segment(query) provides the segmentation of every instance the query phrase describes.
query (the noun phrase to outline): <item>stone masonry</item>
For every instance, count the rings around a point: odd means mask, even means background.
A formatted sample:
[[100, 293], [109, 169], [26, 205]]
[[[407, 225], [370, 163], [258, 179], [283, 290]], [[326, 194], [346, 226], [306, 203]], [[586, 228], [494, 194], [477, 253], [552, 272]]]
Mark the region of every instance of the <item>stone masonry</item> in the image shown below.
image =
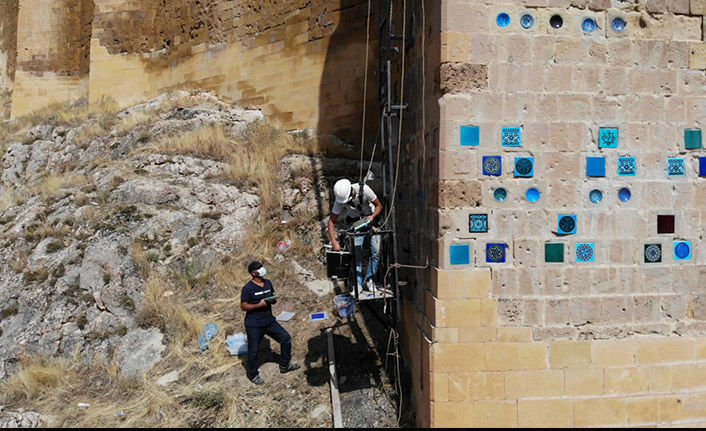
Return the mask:
[[[401, 305], [401, 334], [419, 426], [531, 426], [706, 426], [706, 255], [706, 186], [706, 157], [701, 133], [706, 125], [706, 0], [407, 0], [404, 70], [399, 61], [394, 67], [395, 97], [404, 97], [405, 105], [396, 203], [400, 262], [418, 267], [401, 270], [409, 281]], [[375, 70], [377, 48], [375, 24], [369, 64], [365, 65], [365, 0], [267, 2], [211, 0], [202, 1], [16, 0], [0, 6], [0, 88], [13, 87], [13, 115], [21, 115], [54, 101], [145, 98], [175, 88], [204, 88], [281, 120], [287, 128], [311, 128], [353, 139], [359, 136], [362, 106], [367, 103], [373, 136], [377, 122], [376, 74], [372, 73], [367, 102], [362, 97], [364, 72]], [[394, 16], [400, 17], [402, 1], [395, 1]]]
[[[431, 203], [438, 232], [431, 249], [430, 272], [418, 277], [418, 293], [405, 302], [405, 339], [412, 341], [407, 354], [421, 362], [421, 380], [415, 387], [419, 425], [441, 427], [544, 427], [706, 425], [706, 243], [702, 237], [706, 223], [706, 168], [700, 133], [706, 124], [706, 45], [703, 31], [706, 2], [697, 0], [628, 1], [594, 0], [445, 0], [440, 7], [439, 51], [436, 92], [426, 94], [428, 105], [438, 104], [438, 176], [430, 175], [439, 196]], [[516, 159], [533, 159], [533, 165], [516, 164]], [[437, 133], [431, 120], [425, 133]]]
[[[345, 139], [359, 138], [365, 69], [365, 31], [367, 3], [362, 0], [297, 0], [281, 2], [210, 0], [195, 2], [188, 0], [139, 0], [125, 1], [103, 0], [8, 0], [8, 5], [1, 5], [0, 18], [0, 78], [14, 76], [12, 115], [19, 116], [52, 103], [88, 98], [94, 104], [108, 97], [124, 102], [147, 99], [172, 89], [206, 89], [243, 106], [262, 109], [263, 113], [282, 122], [285, 127], [293, 129], [317, 128], [323, 132], [332, 132]], [[377, 32], [373, 26], [371, 30], [369, 91], [369, 110], [375, 111]], [[16, 75], [11, 63], [2, 71], [5, 51], [9, 59], [18, 58]], [[12, 32], [13, 16], [16, 20], [16, 35]]]

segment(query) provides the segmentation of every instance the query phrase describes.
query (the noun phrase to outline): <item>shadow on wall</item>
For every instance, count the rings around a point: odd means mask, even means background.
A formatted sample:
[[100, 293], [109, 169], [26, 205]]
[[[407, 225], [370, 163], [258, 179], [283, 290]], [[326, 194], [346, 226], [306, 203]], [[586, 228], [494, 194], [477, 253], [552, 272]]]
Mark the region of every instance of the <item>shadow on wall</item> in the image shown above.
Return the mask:
[[[379, 123], [379, 115], [377, 85], [378, 32], [377, 25], [377, 10], [379, 6], [377, 0], [370, 0], [370, 42], [366, 44], [366, 32], [368, 5], [368, 0], [337, 0], [321, 2], [316, 18], [323, 29], [322, 37], [327, 34], [334, 28], [329, 40], [320, 84], [318, 121], [316, 132], [322, 142], [329, 144], [329, 148], [341, 147], [350, 149], [351, 157], [359, 161], [362, 136], [363, 109], [365, 105], [366, 127], [365, 132], [363, 176], [367, 170]], [[335, 181], [341, 178], [347, 178], [354, 182], [358, 182], [360, 178], [360, 164], [356, 163], [342, 171], [340, 163], [333, 164], [325, 158], [317, 183], [330, 194]], [[319, 196], [317, 200], [319, 220], [326, 218], [330, 211], [329, 205]], [[368, 50], [368, 86], [367, 95], [364, 94], [365, 76], [366, 45]], [[376, 180], [370, 184], [378, 195], [382, 193], [380, 179], [376, 172]], [[380, 149], [378, 145], [376, 161], [379, 160]], [[328, 184], [324, 177], [328, 177], [332, 181]], [[338, 12], [338, 21], [333, 19]], [[368, 103], [363, 103], [366, 96]]]

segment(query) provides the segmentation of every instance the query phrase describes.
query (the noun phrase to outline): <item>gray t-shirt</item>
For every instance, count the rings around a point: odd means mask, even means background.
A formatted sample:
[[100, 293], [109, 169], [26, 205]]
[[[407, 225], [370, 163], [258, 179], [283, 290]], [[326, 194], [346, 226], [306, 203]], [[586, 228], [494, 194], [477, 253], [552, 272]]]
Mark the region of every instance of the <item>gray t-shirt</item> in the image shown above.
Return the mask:
[[[359, 197], [359, 184], [352, 184], [352, 189], [356, 191], [356, 196], [347, 203], [343, 204], [335, 202], [331, 211], [334, 215], [341, 215], [345, 209], [346, 211], [345, 215], [352, 218], [360, 218], [363, 216], [361, 212]], [[376, 200], [377, 196], [369, 186], [365, 185], [364, 187], [363, 200], [363, 205], [369, 205], [371, 214], [375, 210], [375, 205], [371, 203]]]

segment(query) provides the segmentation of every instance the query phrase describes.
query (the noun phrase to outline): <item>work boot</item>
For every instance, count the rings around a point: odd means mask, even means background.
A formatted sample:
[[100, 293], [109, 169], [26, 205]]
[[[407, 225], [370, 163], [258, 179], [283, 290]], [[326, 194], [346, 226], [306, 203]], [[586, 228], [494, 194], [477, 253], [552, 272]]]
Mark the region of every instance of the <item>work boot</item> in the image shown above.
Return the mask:
[[284, 374], [285, 373], [286, 373], [300, 369], [300, 365], [296, 363], [292, 362], [291, 362], [286, 366], [284, 366], [280, 365], [280, 373]]
[[258, 373], [254, 376], [248, 376], [248, 379], [252, 382], [257, 385], [264, 385], [265, 383], [265, 382]]

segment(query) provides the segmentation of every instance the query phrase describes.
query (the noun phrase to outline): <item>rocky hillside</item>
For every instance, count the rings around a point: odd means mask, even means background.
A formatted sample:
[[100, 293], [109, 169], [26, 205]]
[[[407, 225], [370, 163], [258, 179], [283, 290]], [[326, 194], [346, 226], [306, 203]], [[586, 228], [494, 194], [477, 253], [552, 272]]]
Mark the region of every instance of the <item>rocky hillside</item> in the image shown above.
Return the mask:
[[[245, 266], [252, 259], [264, 260], [283, 300], [276, 308], [298, 313], [288, 327], [294, 338], [295, 358], [305, 363], [309, 377], [325, 370], [320, 356], [308, 346], [321, 329], [307, 321], [308, 313], [332, 308], [332, 284], [324, 278], [320, 257], [323, 218], [328, 212], [329, 176], [357, 175], [358, 163], [344, 159], [322, 158], [321, 154], [346, 153], [345, 146], [281, 131], [256, 111], [244, 110], [219, 101], [207, 93], [173, 93], [123, 110], [106, 100], [97, 110], [83, 105], [55, 108], [24, 118], [2, 123], [3, 153], [0, 170], [0, 401], [0, 423], [71, 426], [312, 426], [330, 424], [327, 386], [306, 384], [302, 375], [282, 378], [263, 365], [263, 374], [280, 392], [300, 402], [283, 406], [267, 390], [254, 387], [245, 380], [240, 358], [229, 355], [223, 344], [226, 336], [243, 330], [238, 291], [248, 278]], [[196, 338], [209, 320], [220, 325], [218, 338], [204, 354], [200, 354]], [[156, 379], [167, 373], [178, 378], [170, 385]], [[289, 249], [276, 251], [278, 241], [289, 241]]]

